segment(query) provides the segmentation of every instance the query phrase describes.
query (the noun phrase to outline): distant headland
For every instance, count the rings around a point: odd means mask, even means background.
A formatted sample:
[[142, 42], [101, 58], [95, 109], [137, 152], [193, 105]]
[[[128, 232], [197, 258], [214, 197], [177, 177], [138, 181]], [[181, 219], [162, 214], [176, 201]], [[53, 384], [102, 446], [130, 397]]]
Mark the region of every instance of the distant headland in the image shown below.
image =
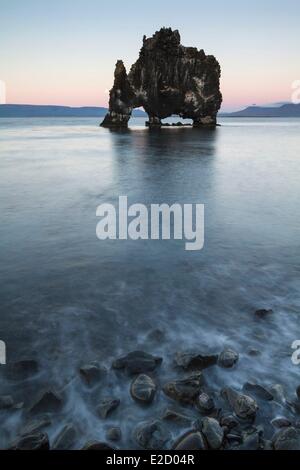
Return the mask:
[[[93, 117], [97, 118], [104, 117], [108, 110], [104, 107], [72, 107], [64, 106], [42, 105], [5, 104], [0, 105], [0, 118], [22, 118], [55, 117]], [[133, 117], [146, 117], [146, 113], [138, 109], [134, 111]]]
[[220, 116], [225, 117], [243, 117], [266, 118], [271, 118], [280, 117], [285, 118], [300, 117], [300, 104], [287, 103], [277, 107], [265, 106], [251, 106], [239, 111], [231, 113], [224, 113]]

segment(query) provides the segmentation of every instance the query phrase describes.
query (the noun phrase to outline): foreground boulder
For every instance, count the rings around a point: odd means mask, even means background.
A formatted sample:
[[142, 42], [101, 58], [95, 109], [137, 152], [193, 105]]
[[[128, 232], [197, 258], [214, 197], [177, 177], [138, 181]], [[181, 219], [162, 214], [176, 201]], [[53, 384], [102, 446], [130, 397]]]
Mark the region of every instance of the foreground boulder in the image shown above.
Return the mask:
[[254, 399], [246, 395], [239, 393], [234, 390], [230, 388], [226, 388], [221, 391], [221, 395], [228, 403], [238, 417], [242, 419], [250, 420], [254, 420], [256, 416], [256, 413], [258, 409], [258, 405]]
[[202, 424], [202, 432], [205, 437], [207, 442], [210, 449], [215, 450], [219, 449], [222, 445], [224, 437], [224, 431], [217, 420], [213, 418], [207, 417], [203, 419]]
[[62, 408], [63, 404], [63, 399], [61, 395], [57, 392], [50, 390], [48, 390], [41, 393], [31, 407], [30, 410], [31, 413], [38, 413], [57, 412]]
[[93, 386], [106, 376], [107, 372], [106, 368], [99, 365], [99, 364], [95, 362], [93, 363], [84, 365], [79, 369], [80, 375], [84, 382], [89, 386]]
[[172, 449], [181, 451], [187, 450], [191, 450], [189, 451], [198, 450], [206, 450], [207, 448], [205, 441], [201, 432], [197, 431], [189, 431], [179, 438]]
[[273, 445], [275, 450], [300, 450], [300, 430], [293, 427], [286, 427], [277, 433], [273, 439]]
[[86, 443], [82, 449], [83, 450], [90, 451], [109, 450], [117, 450], [105, 442], [90, 441]]
[[132, 382], [130, 390], [132, 398], [142, 403], [150, 403], [153, 401], [156, 391], [156, 386], [152, 378], [145, 374], [141, 374]]
[[181, 425], [186, 425], [190, 424], [193, 420], [193, 418], [184, 414], [181, 413], [176, 410], [171, 409], [167, 408], [162, 415], [161, 419], [166, 420], [166, 421]]
[[243, 390], [260, 399], [264, 400], [269, 401], [273, 400], [274, 397], [272, 393], [267, 389], [263, 386], [255, 383], [250, 382], [246, 382], [243, 387]]
[[292, 422], [288, 419], [284, 417], [277, 417], [279, 418], [274, 418], [271, 422], [271, 423], [274, 427], [279, 429], [287, 427], [292, 426]]
[[184, 352], [177, 352], [175, 358], [175, 362], [177, 366], [182, 368], [187, 371], [192, 370], [201, 370], [216, 364], [218, 359], [218, 355], [206, 354], [200, 352], [190, 351], [186, 351]]
[[243, 441], [241, 445], [239, 446], [239, 450], [258, 450], [262, 448], [262, 443], [261, 434], [258, 430], [248, 434], [243, 435]]
[[221, 416], [220, 421], [221, 426], [225, 428], [228, 432], [235, 428], [239, 425], [239, 421], [238, 420], [234, 415], [228, 413]]
[[238, 362], [239, 358], [239, 354], [233, 350], [229, 348], [223, 350], [220, 354], [218, 358], [218, 364], [220, 367], [227, 368], [231, 368]]
[[10, 446], [9, 450], [48, 450], [50, 449], [49, 440], [47, 434], [43, 433], [36, 433], [34, 434], [30, 434], [21, 437], [17, 440]]
[[196, 400], [196, 407], [202, 414], [211, 413], [215, 408], [215, 404], [213, 398], [208, 395], [207, 393], [203, 392], [201, 393], [200, 393]]
[[106, 433], [106, 437], [108, 440], [115, 441], [120, 441], [122, 437], [122, 433], [120, 428], [118, 427], [111, 427], [113, 428], [109, 428]]
[[235, 431], [228, 433], [226, 433], [226, 437], [225, 444], [227, 449], [236, 448], [238, 448], [238, 445], [242, 445], [243, 443], [243, 439], [242, 435], [238, 432], [233, 432]]
[[186, 378], [171, 381], [164, 385], [163, 388], [164, 393], [169, 397], [180, 402], [184, 403], [193, 404], [198, 396], [201, 390], [202, 385], [204, 384], [204, 380], [203, 376], [201, 372], [190, 376]]
[[97, 412], [99, 416], [103, 419], [106, 419], [108, 415], [118, 407], [120, 403], [120, 400], [114, 398], [108, 397], [103, 399], [100, 403], [97, 408]]
[[110, 128], [127, 127], [129, 119], [134, 108], [144, 107], [149, 117], [148, 126], [153, 127], [161, 127], [161, 119], [175, 114], [185, 118], [192, 118], [194, 127], [203, 126], [215, 126], [217, 113], [222, 103], [222, 96], [220, 92], [220, 65], [214, 56], [206, 55], [204, 51], [193, 47], [185, 47], [180, 44], [180, 33], [169, 28], [163, 28], [150, 38], [143, 37], [143, 45], [138, 59], [132, 67], [128, 75], [122, 61], [117, 61], [114, 78], [114, 84], [110, 92], [109, 111], [101, 125]]
[[169, 440], [171, 436], [169, 432], [165, 428], [159, 420], [155, 420], [150, 422], [142, 423], [136, 427], [134, 432], [134, 436], [137, 442], [143, 449], [150, 450], [163, 450], [165, 445]]
[[71, 424], [66, 424], [63, 428], [59, 433], [55, 439], [53, 443], [52, 448], [55, 450], [67, 450], [71, 449], [74, 445], [76, 441], [77, 435], [77, 431], [75, 427]]
[[276, 401], [279, 403], [285, 404], [286, 402], [286, 396], [285, 391], [282, 385], [280, 384], [274, 384], [269, 387], [270, 394], [271, 393], [273, 396], [275, 401]]
[[162, 361], [162, 357], [157, 357], [142, 351], [134, 351], [125, 356], [122, 357], [114, 361], [112, 365], [113, 369], [123, 369], [130, 375], [143, 373], [150, 372], [160, 365]]

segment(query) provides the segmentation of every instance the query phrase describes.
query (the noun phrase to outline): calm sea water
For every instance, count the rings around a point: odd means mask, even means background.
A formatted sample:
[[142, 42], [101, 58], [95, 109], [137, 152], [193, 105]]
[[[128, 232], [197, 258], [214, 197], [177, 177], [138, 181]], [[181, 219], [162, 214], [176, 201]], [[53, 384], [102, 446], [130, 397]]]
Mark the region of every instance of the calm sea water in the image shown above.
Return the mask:
[[[82, 431], [77, 447], [89, 438], [102, 439], [108, 424], [121, 424], [126, 437], [121, 446], [131, 446], [130, 429], [144, 417], [157, 416], [167, 401], [161, 396], [157, 405], [148, 410], [141, 409], [132, 403], [128, 391], [130, 381], [119, 380], [112, 372], [106, 390], [88, 392], [78, 379], [77, 368], [82, 363], [97, 360], [109, 366], [113, 358], [135, 349], [141, 349], [164, 356], [160, 380], [172, 373], [171, 365], [175, 351], [192, 347], [218, 352], [225, 346], [233, 346], [240, 354], [240, 362], [235, 370], [227, 372], [215, 367], [205, 371], [208, 383], [216, 392], [227, 383], [240, 388], [246, 380], [252, 379], [264, 384], [282, 383], [291, 395], [299, 382], [300, 367], [291, 363], [291, 343], [300, 337], [300, 120], [220, 119], [222, 126], [214, 130], [170, 128], [153, 133], [143, 127], [144, 119], [133, 119], [129, 132], [112, 132], [98, 127], [97, 119], [0, 119], [0, 165], [1, 171], [0, 204], [1, 219], [0, 230], [0, 338], [7, 343], [7, 362], [36, 357], [42, 366], [40, 376], [21, 385], [2, 380], [1, 394], [11, 393], [27, 405], [33, 392], [46, 385], [67, 391], [67, 403], [62, 416], [55, 418], [49, 434], [52, 439], [64, 422], [74, 422]], [[205, 207], [205, 246], [200, 252], [186, 252], [182, 241], [99, 241], [96, 237], [96, 206], [107, 201], [117, 205], [119, 195], [127, 195], [130, 203], [203, 203]], [[94, 413], [95, 392], [120, 396], [123, 405], [104, 425]], [[7, 445], [25, 419], [23, 410], [3, 416], [1, 445]], [[275, 312], [269, 319], [257, 321], [252, 313], [259, 308], [272, 308]], [[165, 337], [156, 342], [152, 331], [160, 329]], [[249, 356], [249, 349], [260, 350], [260, 356]]]

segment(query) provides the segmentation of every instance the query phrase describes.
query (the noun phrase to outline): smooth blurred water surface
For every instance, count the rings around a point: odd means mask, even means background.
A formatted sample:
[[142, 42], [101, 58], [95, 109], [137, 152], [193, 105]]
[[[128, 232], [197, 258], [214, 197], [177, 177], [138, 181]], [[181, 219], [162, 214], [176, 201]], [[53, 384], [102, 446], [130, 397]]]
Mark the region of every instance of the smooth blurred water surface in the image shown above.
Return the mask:
[[[42, 382], [64, 386], [75, 376], [78, 365], [97, 359], [108, 365], [114, 357], [138, 348], [163, 355], [166, 372], [176, 350], [193, 346], [219, 352], [225, 344], [236, 348], [241, 355], [238, 368], [227, 373], [218, 368], [208, 369], [207, 378], [217, 390], [227, 382], [237, 387], [252, 378], [265, 384], [281, 382], [292, 393], [299, 380], [300, 367], [291, 363], [291, 343], [300, 337], [300, 119], [230, 119], [220, 119], [221, 126], [214, 130], [198, 130], [190, 128], [166, 128], [154, 133], [144, 127], [144, 119], [132, 119], [130, 131], [114, 132], [99, 127], [95, 119], [0, 119], [0, 166], [1, 172], [0, 205], [1, 218], [0, 231], [0, 338], [7, 343], [8, 362], [35, 356], [43, 366]], [[200, 252], [186, 252], [182, 241], [99, 241], [96, 237], [96, 207], [105, 201], [117, 205], [119, 195], [127, 195], [130, 203], [203, 203], [205, 207], [205, 246]], [[86, 430], [101, 432], [104, 426], [87, 413], [79, 386], [72, 389], [68, 415], [80, 421], [87, 419]], [[259, 308], [272, 308], [275, 312], [269, 319], [258, 321], [252, 313]], [[166, 338], [156, 343], [148, 334], [155, 329], [163, 330]], [[23, 394], [10, 384], [3, 384], [3, 391]], [[262, 354], [256, 358], [248, 354], [252, 347]], [[117, 419], [126, 415], [121, 409]]]

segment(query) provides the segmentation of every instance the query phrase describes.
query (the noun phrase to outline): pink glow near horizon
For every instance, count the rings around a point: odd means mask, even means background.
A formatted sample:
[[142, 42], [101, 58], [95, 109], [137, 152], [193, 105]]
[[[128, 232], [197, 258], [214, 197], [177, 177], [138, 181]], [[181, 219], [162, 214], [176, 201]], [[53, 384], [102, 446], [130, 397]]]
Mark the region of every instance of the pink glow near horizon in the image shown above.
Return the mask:
[[[113, 64], [108, 64], [104, 71], [95, 68], [91, 73], [81, 71], [77, 74], [77, 68], [70, 73], [65, 70], [52, 76], [44, 71], [39, 75], [29, 71], [26, 79], [11, 75], [6, 81], [6, 102], [13, 104], [27, 104], [73, 106], [99, 106], [108, 107], [109, 93], [108, 91], [112, 85], [113, 79]], [[278, 76], [271, 80], [269, 75], [260, 76], [255, 70], [247, 71], [241, 71], [237, 77], [236, 68], [228, 66], [223, 68], [221, 82], [221, 89], [223, 96], [223, 102], [222, 109], [240, 109], [253, 104], [260, 105], [282, 101], [291, 101], [292, 83], [289, 75]]]
[[[74, 95], [62, 90], [60, 93], [52, 93], [51, 90], [47, 90], [37, 96], [35, 92], [29, 93], [31, 92], [22, 93], [22, 91], [11, 91], [8, 87], [6, 103], [15, 104], [56, 105], [80, 107], [81, 106], [91, 106], [108, 107], [108, 101], [109, 97], [106, 91], [90, 93], [79, 93]], [[242, 92], [229, 93], [225, 88], [222, 89], [223, 97], [223, 101], [222, 108], [242, 108], [253, 104], [260, 105], [265, 105], [266, 103], [270, 103], [290, 100], [290, 88], [284, 92], [276, 92], [275, 90], [259, 91], [253, 91], [244, 96]]]

